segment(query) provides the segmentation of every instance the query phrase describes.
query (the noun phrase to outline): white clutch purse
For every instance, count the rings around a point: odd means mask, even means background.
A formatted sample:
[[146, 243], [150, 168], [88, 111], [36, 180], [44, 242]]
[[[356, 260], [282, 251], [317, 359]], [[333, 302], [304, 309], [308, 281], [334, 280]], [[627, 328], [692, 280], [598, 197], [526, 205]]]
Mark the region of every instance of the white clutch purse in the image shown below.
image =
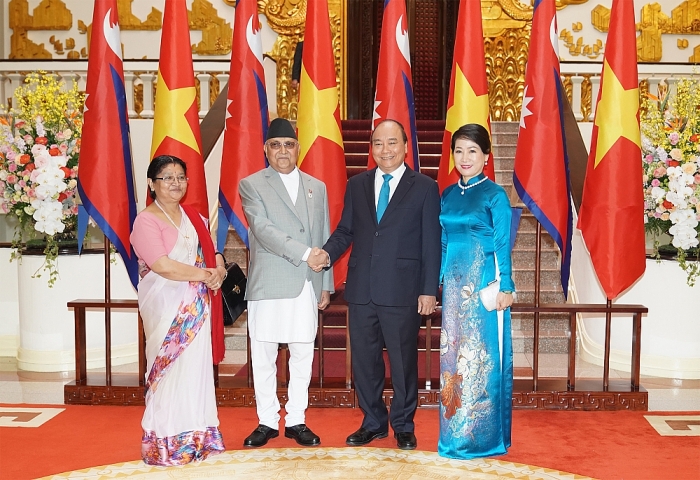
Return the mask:
[[499, 292], [500, 288], [500, 278], [491, 282], [485, 287], [478, 291], [479, 296], [482, 303], [487, 311], [492, 311], [496, 309], [497, 303], [497, 296]]

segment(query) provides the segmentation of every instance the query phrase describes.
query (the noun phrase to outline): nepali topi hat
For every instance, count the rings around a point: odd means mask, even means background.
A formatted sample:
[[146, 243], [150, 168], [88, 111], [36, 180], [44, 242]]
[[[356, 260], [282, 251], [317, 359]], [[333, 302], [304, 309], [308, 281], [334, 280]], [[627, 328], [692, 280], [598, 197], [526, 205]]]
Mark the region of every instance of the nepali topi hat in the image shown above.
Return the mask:
[[281, 118], [274, 118], [270, 124], [268, 130], [266, 140], [267, 141], [273, 138], [292, 138], [298, 140], [296, 133], [293, 126], [287, 119]]

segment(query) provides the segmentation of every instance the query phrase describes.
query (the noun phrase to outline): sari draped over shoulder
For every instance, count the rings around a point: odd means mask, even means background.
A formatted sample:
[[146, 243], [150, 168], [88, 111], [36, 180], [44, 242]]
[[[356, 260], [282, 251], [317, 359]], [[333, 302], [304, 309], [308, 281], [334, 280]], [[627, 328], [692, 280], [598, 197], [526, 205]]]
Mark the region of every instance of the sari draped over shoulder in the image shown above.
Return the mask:
[[[209, 293], [203, 282], [172, 281], [150, 271], [140, 281], [138, 292], [140, 312], [143, 320], [146, 342], [147, 371], [146, 376], [146, 407], [142, 421], [142, 458], [146, 464], [166, 466], [185, 464], [225, 450], [218, 421], [213, 374], [211, 334], [211, 303]], [[175, 245], [168, 255], [170, 259], [186, 264], [202, 267], [204, 263], [196, 232], [187, 216], [183, 214], [179, 235]]]

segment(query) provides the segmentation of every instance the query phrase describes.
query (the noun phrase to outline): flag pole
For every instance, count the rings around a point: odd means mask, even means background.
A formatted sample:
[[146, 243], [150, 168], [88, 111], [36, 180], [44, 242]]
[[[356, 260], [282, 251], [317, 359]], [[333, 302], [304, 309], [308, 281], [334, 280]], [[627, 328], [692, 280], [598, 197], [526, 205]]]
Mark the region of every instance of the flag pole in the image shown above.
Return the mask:
[[612, 300], [609, 298], [607, 298], [606, 309], [605, 332], [605, 342], [604, 361], [603, 384], [603, 391], [608, 391], [609, 387], [609, 374], [610, 352], [610, 347], [611, 325], [611, 321], [612, 309], [611, 311]]
[[111, 243], [108, 237], [104, 234], [104, 255], [105, 277], [105, 347], [106, 351], [105, 354], [106, 386], [111, 386], [111, 310], [110, 306], [111, 298], [111, 277], [110, 254]]
[[533, 391], [537, 391], [538, 386], [539, 350], [539, 326], [540, 314], [539, 310], [540, 302], [540, 285], [541, 263], [541, 245], [542, 227], [538, 220], [536, 230], [535, 260], [534, 297], [535, 309], [533, 321]]

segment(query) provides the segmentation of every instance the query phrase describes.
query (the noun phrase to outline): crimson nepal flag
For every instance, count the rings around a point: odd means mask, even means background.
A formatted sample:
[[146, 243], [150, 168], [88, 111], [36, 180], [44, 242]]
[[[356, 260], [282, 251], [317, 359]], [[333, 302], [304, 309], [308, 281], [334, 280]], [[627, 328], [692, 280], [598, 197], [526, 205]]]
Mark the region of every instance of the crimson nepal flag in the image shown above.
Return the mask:
[[[372, 126], [372, 130], [383, 120], [391, 119], [400, 122], [405, 129], [408, 139], [408, 149], [405, 161], [410, 168], [419, 172], [419, 160], [410, 57], [409, 38], [407, 30], [407, 20], [405, 0], [385, 0], [382, 25]], [[374, 168], [375, 162], [369, 154], [368, 169]]]
[[567, 297], [570, 268], [572, 229], [573, 218], [572, 214], [568, 159], [564, 126], [564, 103], [566, 99], [561, 85], [555, 4], [554, 0], [538, 0], [534, 5], [533, 22], [525, 80], [525, 85], [513, 177], [514, 185], [522, 201], [556, 242], [561, 252], [561, 280], [564, 296]]
[[242, 240], [248, 245], [248, 224], [243, 211], [238, 189], [239, 182], [249, 175], [266, 167], [266, 160], [263, 147], [269, 123], [269, 119], [262, 54], [261, 27], [258, 16], [256, 0], [239, 0], [236, 4], [226, 110], [225, 127], [219, 190], [219, 200], [226, 219], [234, 228]]
[[88, 65], [84, 119], [81, 142], [80, 163], [77, 188], [86, 211], [121, 255], [133, 286], [138, 285], [138, 265], [136, 256], [129, 239], [136, 213], [131, 146], [116, 0], [96, 0], [94, 6]]

